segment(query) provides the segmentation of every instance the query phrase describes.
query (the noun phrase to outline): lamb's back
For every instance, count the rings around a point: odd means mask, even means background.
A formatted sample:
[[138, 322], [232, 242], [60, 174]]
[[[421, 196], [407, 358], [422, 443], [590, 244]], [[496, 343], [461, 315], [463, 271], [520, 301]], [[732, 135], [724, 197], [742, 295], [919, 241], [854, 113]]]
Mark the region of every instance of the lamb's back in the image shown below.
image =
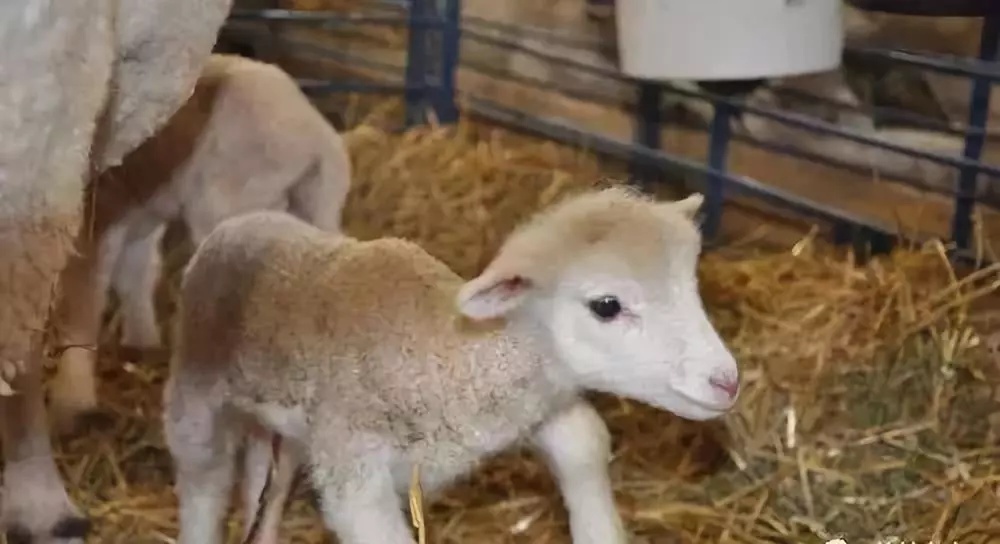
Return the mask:
[[392, 387], [387, 382], [405, 378], [408, 369], [394, 368], [387, 361], [409, 360], [422, 361], [438, 356], [461, 343], [447, 332], [457, 318], [453, 300], [462, 280], [446, 266], [409, 241], [390, 238], [364, 241], [328, 234], [283, 212], [264, 211], [247, 214], [221, 223], [198, 249], [186, 272], [182, 294], [184, 305], [183, 335], [187, 358], [200, 360], [201, 365], [221, 365], [234, 387], [261, 401], [286, 402], [291, 397], [310, 397], [315, 385], [338, 381], [349, 387], [357, 386], [357, 380], [369, 380], [368, 387]]

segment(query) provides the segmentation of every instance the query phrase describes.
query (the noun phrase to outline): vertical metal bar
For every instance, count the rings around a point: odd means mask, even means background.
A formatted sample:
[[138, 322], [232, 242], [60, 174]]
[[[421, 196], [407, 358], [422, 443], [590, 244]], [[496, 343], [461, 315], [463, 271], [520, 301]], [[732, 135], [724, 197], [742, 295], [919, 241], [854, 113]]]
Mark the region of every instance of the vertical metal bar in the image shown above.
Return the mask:
[[706, 203], [705, 218], [703, 224], [703, 233], [706, 238], [714, 237], [720, 225], [724, 197], [723, 193], [724, 179], [718, 174], [726, 172], [727, 167], [728, 149], [731, 138], [731, 122], [734, 112], [733, 107], [724, 103], [716, 103], [713, 119], [711, 123], [708, 159], [708, 165], [712, 171], [707, 177], [706, 190]]
[[[975, 167], [964, 166], [960, 168], [958, 189], [952, 222], [952, 238], [959, 250], [969, 249], [971, 243], [972, 215], [976, 201], [977, 183], [979, 172]], [[985, 141], [985, 130], [990, 104], [991, 81], [975, 76], [972, 87], [968, 123], [970, 129], [965, 138], [964, 157], [969, 160], [979, 162]], [[1000, 15], [988, 15], [984, 20], [980, 44], [979, 59], [986, 61], [996, 60], [1000, 43]]]
[[[649, 148], [659, 150], [661, 146], [661, 112], [660, 105], [662, 93], [662, 87], [658, 83], [643, 81], [638, 84], [638, 94], [634, 120], [634, 143]], [[636, 160], [630, 160], [630, 176], [641, 188], [648, 189], [653, 180], [652, 178], [654, 174], [651, 168], [641, 166]]]
[[836, 221], [832, 227], [832, 240], [835, 245], [845, 245], [851, 242], [853, 235], [853, 224], [843, 221]]
[[[282, 22], [269, 19], [265, 19], [262, 25], [265, 29], [265, 31], [260, 39], [250, 39], [252, 52], [252, 58], [270, 63], [277, 63], [281, 60], [279, 52], [280, 46], [280, 42], [279, 37], [285, 27]], [[281, 2], [278, 0], [265, 0], [261, 9], [281, 9]]]
[[406, 125], [412, 126], [423, 122], [425, 118], [424, 111], [426, 95], [427, 55], [427, 43], [426, 28], [414, 22], [427, 15], [428, 11], [427, 7], [430, 0], [410, 0], [408, 35], [408, 46], [405, 76]]
[[444, 0], [444, 8], [441, 12], [440, 39], [439, 87], [434, 94], [434, 108], [439, 121], [443, 124], [451, 124], [458, 120], [459, 112], [456, 104], [455, 89], [455, 83], [456, 71], [459, 60], [461, 33], [461, 0]]
[[897, 237], [890, 236], [880, 232], [875, 232], [868, 228], [868, 237], [871, 243], [873, 255], [882, 255], [890, 253], [895, 247], [897, 243]]

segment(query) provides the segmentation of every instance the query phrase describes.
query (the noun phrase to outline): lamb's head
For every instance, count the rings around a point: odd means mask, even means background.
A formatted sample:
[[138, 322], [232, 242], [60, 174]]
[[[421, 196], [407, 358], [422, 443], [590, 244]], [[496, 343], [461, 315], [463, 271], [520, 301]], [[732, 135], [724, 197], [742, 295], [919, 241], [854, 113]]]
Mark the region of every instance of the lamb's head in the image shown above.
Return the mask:
[[457, 298], [461, 312], [473, 319], [504, 317], [539, 331], [555, 353], [556, 363], [581, 387], [631, 397], [689, 419], [702, 420], [720, 416], [735, 404], [739, 392], [737, 363], [709, 321], [698, 292], [696, 268], [701, 246], [700, 232], [692, 219], [704, 199], [696, 194], [679, 201], [657, 202], [623, 188], [614, 188], [573, 197], [541, 213], [513, 233], [484, 272], [464, 285]]

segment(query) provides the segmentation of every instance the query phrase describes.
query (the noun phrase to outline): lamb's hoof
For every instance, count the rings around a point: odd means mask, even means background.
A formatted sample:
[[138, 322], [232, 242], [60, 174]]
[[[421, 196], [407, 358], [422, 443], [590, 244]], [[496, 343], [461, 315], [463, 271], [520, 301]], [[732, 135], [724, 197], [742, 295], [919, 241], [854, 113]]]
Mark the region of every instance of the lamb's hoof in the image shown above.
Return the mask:
[[62, 436], [75, 433], [80, 428], [81, 420], [85, 419], [86, 414], [98, 412], [98, 402], [96, 396], [96, 384], [91, 380], [79, 379], [75, 385], [69, 377], [57, 373], [51, 385], [49, 396], [49, 412], [52, 423], [57, 433]]
[[67, 539], [84, 539], [89, 533], [92, 527], [92, 523], [89, 518], [74, 516], [64, 518], [54, 526], [50, 534], [53, 538], [66, 540]]
[[74, 438], [96, 432], [108, 431], [114, 427], [116, 420], [114, 414], [102, 408], [98, 408], [79, 413], [73, 421], [72, 427], [65, 429], [63, 436], [66, 438]]
[[6, 539], [8, 544], [32, 544], [83, 543], [91, 528], [91, 523], [89, 519], [77, 516], [70, 516], [59, 520], [47, 534], [34, 535], [25, 527], [21, 525], [13, 525], [6, 530]]
[[115, 418], [113, 414], [103, 408], [94, 408], [75, 412], [54, 414], [54, 426], [58, 435], [65, 439], [73, 439], [94, 432], [106, 431], [114, 426]]
[[139, 364], [143, 363], [158, 362], [169, 360], [169, 349], [156, 345], [122, 343], [118, 348], [117, 355], [120, 360]]
[[594, 20], [605, 20], [613, 18], [615, 15], [615, 3], [610, 0], [588, 0], [586, 8], [586, 13], [588, 17]]
[[57, 401], [53, 401], [49, 411], [53, 429], [58, 436], [63, 437], [70, 437], [79, 433], [84, 426], [84, 422], [86, 414], [97, 412], [97, 408], [89, 406], [69, 404]]

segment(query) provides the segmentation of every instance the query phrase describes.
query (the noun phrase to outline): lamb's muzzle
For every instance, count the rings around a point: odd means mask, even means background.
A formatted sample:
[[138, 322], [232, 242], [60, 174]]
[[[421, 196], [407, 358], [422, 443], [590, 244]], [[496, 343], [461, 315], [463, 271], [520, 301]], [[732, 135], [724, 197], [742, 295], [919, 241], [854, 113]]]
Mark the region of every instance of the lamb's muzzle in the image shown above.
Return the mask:
[[737, 397], [740, 389], [740, 385], [738, 376], [726, 374], [717, 374], [709, 377], [709, 384], [724, 393], [729, 401], [734, 401]]

